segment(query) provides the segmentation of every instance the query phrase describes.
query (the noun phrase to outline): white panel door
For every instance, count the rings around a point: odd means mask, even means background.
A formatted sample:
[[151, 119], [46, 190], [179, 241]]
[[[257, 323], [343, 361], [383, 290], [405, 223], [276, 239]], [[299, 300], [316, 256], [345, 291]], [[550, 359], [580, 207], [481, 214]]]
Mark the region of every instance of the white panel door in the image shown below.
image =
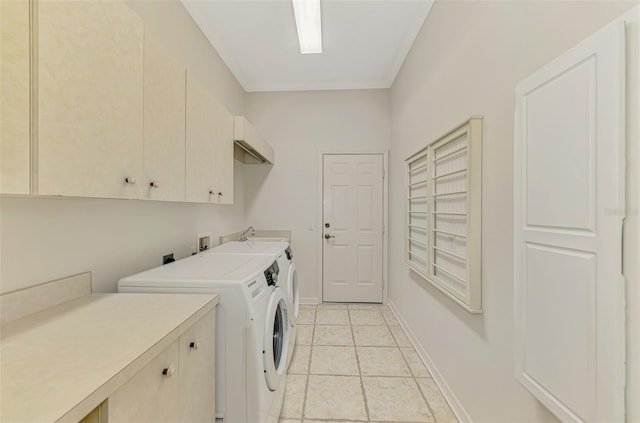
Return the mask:
[[624, 206], [624, 26], [619, 23], [602, 30], [522, 82], [516, 89], [516, 116], [514, 170], [514, 215], [516, 346], [516, 378], [563, 421], [624, 421], [624, 281], [621, 271], [621, 231]]
[[378, 154], [324, 155], [323, 166], [323, 300], [339, 302], [382, 302], [383, 256], [383, 156]]

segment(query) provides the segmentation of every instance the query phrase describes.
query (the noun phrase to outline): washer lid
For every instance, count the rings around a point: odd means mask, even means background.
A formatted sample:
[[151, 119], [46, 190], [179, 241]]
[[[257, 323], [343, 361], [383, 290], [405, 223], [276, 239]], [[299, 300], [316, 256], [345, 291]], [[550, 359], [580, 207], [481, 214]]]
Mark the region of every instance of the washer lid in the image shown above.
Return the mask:
[[223, 255], [199, 254], [165, 265], [161, 266], [123, 278], [119, 283], [124, 286], [134, 284], [139, 285], [142, 281], [146, 285], [166, 285], [174, 281], [181, 281], [180, 286], [187, 286], [192, 283], [196, 286], [201, 286], [209, 282], [241, 282], [250, 279], [260, 273], [272, 263], [268, 255]]
[[278, 254], [284, 251], [289, 246], [288, 242], [276, 241], [255, 241], [249, 240], [244, 242], [234, 241], [217, 246], [210, 250], [207, 254], [224, 253], [257, 254]]

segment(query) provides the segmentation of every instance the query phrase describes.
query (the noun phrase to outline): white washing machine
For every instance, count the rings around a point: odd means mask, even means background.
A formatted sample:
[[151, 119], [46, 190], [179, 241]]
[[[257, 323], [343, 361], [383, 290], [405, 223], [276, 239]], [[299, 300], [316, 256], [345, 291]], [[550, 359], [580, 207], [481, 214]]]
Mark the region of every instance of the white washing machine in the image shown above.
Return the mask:
[[206, 254], [260, 254], [274, 256], [280, 268], [277, 285], [283, 288], [286, 294], [288, 308], [290, 313], [290, 319], [289, 354], [287, 358], [287, 368], [290, 363], [292, 358], [295, 346], [296, 328], [296, 321], [299, 311], [299, 290], [297, 273], [293, 259], [293, 253], [291, 248], [289, 242], [284, 239], [281, 241], [262, 241], [258, 238], [242, 241], [235, 241], [230, 242], [217, 246], [206, 252]]
[[232, 423], [277, 422], [281, 410], [284, 392], [289, 329], [288, 312], [283, 290], [274, 284], [273, 275], [276, 265], [272, 257], [265, 255], [229, 255], [199, 254], [184, 259], [121, 279], [118, 284], [118, 292], [214, 293], [219, 295], [219, 303], [216, 310], [216, 350], [215, 365], [216, 391], [216, 421]]

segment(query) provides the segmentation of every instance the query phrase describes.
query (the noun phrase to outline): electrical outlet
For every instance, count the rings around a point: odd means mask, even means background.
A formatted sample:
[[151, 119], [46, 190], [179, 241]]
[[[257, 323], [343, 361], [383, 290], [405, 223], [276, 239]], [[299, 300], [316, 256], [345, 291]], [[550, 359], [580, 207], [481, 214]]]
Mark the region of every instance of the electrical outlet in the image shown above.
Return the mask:
[[162, 264], [164, 265], [175, 261], [173, 252], [162, 256]]
[[199, 252], [202, 252], [208, 250], [211, 246], [211, 233], [209, 232], [204, 232], [206, 233], [202, 233], [198, 234], [197, 239], [197, 247]]

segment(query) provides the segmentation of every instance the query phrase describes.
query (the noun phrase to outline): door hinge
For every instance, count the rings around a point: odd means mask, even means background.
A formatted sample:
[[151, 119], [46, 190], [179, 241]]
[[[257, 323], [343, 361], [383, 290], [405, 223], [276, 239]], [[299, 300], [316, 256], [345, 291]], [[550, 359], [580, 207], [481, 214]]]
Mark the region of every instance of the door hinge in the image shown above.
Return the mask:
[[385, 179], [386, 173], [384, 167], [382, 170], [382, 179]]

